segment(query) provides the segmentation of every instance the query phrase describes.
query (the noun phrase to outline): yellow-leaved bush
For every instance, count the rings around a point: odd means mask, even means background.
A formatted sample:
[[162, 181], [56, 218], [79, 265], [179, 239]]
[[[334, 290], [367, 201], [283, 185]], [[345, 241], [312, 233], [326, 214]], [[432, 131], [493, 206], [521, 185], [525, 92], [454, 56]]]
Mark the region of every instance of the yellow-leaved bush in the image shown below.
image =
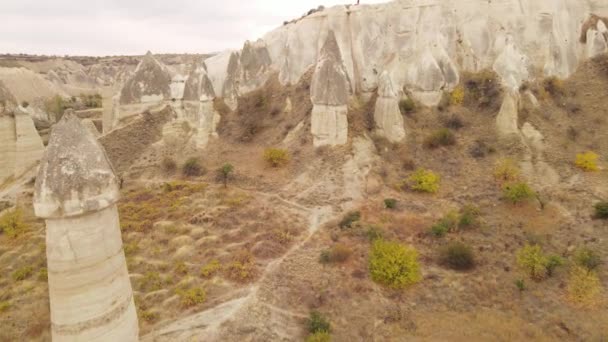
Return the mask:
[[592, 306], [597, 304], [602, 291], [602, 286], [599, 278], [596, 272], [579, 266], [574, 266], [571, 271], [567, 286], [568, 298], [576, 304], [584, 306]]
[[390, 242], [379, 239], [373, 243], [370, 255], [369, 266], [371, 277], [374, 281], [387, 286], [398, 289], [407, 287], [420, 281], [422, 279], [418, 257], [418, 253], [414, 248], [403, 245], [396, 242]]
[[575, 165], [579, 168], [585, 171], [593, 172], [599, 170], [597, 163], [599, 156], [595, 153], [589, 150], [588, 152], [577, 154], [575, 162]]
[[424, 169], [419, 169], [409, 176], [401, 187], [407, 186], [409, 189], [420, 192], [432, 193], [436, 193], [439, 189], [440, 181], [440, 176], [432, 171]]

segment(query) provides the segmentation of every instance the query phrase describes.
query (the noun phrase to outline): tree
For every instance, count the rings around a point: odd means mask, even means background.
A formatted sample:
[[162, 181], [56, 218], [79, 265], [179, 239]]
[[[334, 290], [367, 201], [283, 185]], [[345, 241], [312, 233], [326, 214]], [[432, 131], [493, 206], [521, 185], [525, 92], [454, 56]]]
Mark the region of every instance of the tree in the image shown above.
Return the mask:
[[234, 166], [231, 164], [227, 163], [222, 166], [218, 171], [218, 173], [223, 183], [224, 187], [227, 187], [227, 184], [231, 174], [232, 174], [234, 170]]

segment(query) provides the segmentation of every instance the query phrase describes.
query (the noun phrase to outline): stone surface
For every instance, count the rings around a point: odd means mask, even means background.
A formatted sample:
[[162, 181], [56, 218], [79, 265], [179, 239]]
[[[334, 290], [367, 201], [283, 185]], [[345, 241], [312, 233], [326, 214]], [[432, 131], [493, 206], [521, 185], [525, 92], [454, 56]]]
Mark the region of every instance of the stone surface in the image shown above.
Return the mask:
[[42, 157], [45, 148], [43, 144], [42, 140], [35, 127], [32, 119], [27, 112], [21, 111], [19, 108], [15, 110], [15, 124], [16, 138], [15, 151], [16, 155], [15, 164], [15, 176], [20, 176], [33, 167], [39, 162]]
[[400, 142], [405, 138], [406, 134], [404, 126], [404, 120], [399, 108], [399, 99], [395, 90], [390, 76], [387, 72], [383, 72], [380, 77], [379, 86], [374, 115], [374, 119], [377, 129], [377, 133], [386, 138], [392, 142]]
[[72, 112], [67, 112], [53, 130], [47, 150], [41, 164], [35, 186], [34, 207], [36, 215], [46, 220], [46, 246], [51, 318], [51, 332], [53, 341], [138, 341], [138, 324], [132, 291], [123, 250], [117, 206], [118, 186], [111, 166], [100, 143]]

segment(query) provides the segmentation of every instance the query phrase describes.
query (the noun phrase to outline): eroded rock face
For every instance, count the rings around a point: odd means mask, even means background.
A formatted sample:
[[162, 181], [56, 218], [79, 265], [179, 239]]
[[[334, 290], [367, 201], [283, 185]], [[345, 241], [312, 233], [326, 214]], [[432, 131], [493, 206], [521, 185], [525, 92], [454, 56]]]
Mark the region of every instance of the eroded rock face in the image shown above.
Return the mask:
[[127, 80], [121, 91], [120, 100], [120, 105], [154, 102], [165, 100], [171, 98], [171, 87], [172, 77], [167, 69], [148, 52], [136, 69], [134, 74], [131, 78]]
[[315, 147], [326, 145], [331, 146], [345, 144], [347, 140], [348, 128], [347, 116], [348, 110], [347, 106], [350, 86], [347, 74], [342, 63], [342, 57], [334, 33], [330, 32], [321, 52], [318, 62], [313, 75], [311, 87], [311, 100], [313, 104], [311, 123], [311, 132], [313, 136], [313, 142]]
[[380, 77], [379, 83], [378, 96], [376, 103], [374, 115], [374, 120], [376, 125], [377, 133], [385, 137], [392, 142], [400, 142], [405, 138], [406, 134], [404, 126], [404, 120], [399, 108], [399, 98], [395, 90], [390, 76], [387, 72], [383, 72]]
[[46, 220], [46, 244], [51, 317], [51, 329], [53, 341], [138, 341], [138, 329], [136, 312], [123, 249], [116, 203], [119, 197], [117, 179], [101, 145], [72, 113], [66, 113], [62, 119], [53, 129], [47, 150], [41, 164], [35, 186], [34, 207], [36, 215]]
[[35, 166], [41, 158], [44, 151], [44, 146], [42, 140], [35, 127], [32, 119], [27, 112], [23, 111], [20, 107], [16, 107], [11, 114], [5, 113], [0, 115], [0, 184], [10, 178], [18, 178]]

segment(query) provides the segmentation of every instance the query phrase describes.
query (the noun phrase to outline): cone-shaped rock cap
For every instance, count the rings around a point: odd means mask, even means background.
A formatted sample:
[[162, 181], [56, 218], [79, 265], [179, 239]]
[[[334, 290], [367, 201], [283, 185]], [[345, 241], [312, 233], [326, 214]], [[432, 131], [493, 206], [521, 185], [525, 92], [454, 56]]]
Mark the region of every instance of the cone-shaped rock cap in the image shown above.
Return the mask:
[[89, 212], [103, 209], [115, 203], [119, 197], [119, 190], [115, 174], [102, 146], [92, 134], [70, 110], [63, 117], [53, 128], [45, 154], [40, 165], [35, 185], [34, 208], [36, 215], [43, 218], [60, 218], [81, 215]]

